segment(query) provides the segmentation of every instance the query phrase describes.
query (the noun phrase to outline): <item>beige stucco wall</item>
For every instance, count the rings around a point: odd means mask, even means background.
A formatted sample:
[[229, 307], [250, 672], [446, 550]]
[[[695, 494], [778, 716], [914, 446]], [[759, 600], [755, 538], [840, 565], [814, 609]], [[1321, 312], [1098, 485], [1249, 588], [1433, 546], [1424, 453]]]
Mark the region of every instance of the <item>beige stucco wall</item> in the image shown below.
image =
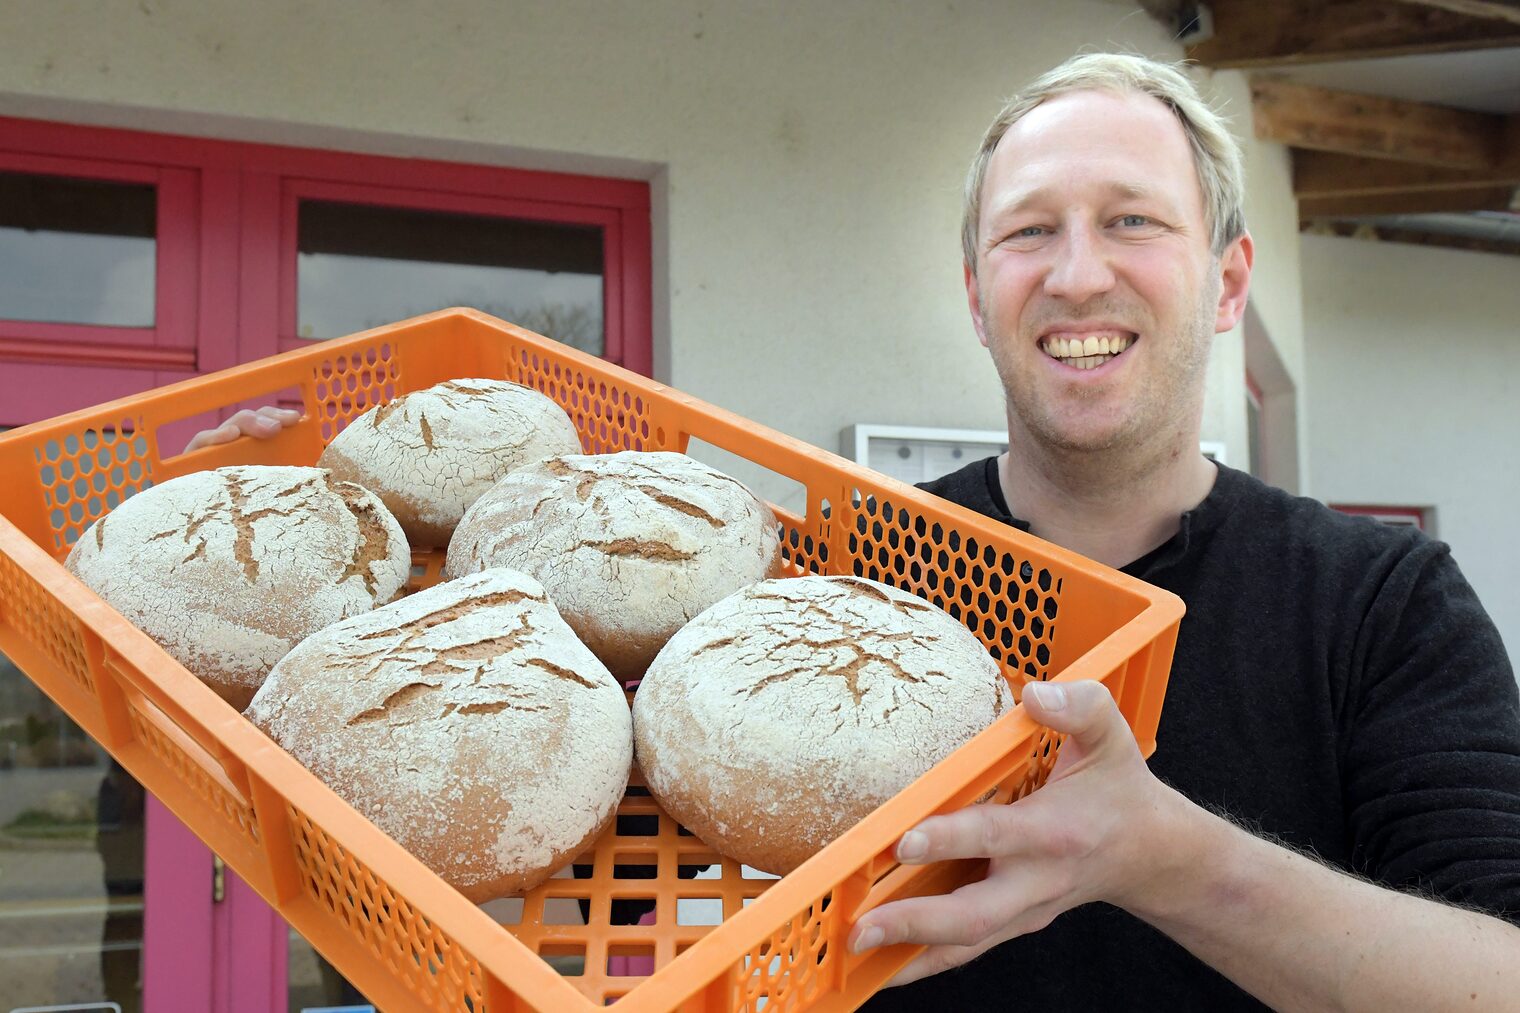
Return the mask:
[[1302, 238], [1308, 389], [1313, 408], [1309, 438], [1316, 495], [1331, 502], [1434, 507], [1436, 535], [1451, 545], [1456, 558], [1497, 623], [1513, 660], [1520, 658], [1520, 552], [1513, 517], [1520, 495], [1520, 456], [1513, 443], [1520, 424], [1520, 300], [1515, 257], [1307, 235]]
[[1245, 467], [1246, 420], [1243, 375], [1248, 365], [1267, 397], [1273, 400], [1268, 438], [1294, 441], [1296, 453], [1274, 454], [1275, 467], [1267, 467], [1267, 479], [1299, 493], [1310, 489], [1305, 442], [1309, 407], [1303, 395], [1304, 352], [1297, 207], [1292, 191], [1290, 151], [1283, 145], [1254, 137], [1248, 80], [1243, 73], [1200, 71], [1199, 78], [1215, 107], [1230, 117], [1232, 131], [1241, 143], [1246, 184], [1245, 217], [1255, 250], [1250, 302], [1257, 346], [1247, 354], [1249, 324], [1217, 339], [1205, 428], [1242, 452], [1230, 462]]
[[[565, 2], [539, 4], [137, 0], [0, 1], [0, 112], [188, 133], [648, 178], [654, 185], [656, 370], [674, 385], [821, 446], [835, 448], [841, 427], [860, 421], [995, 429], [1003, 424], [1000, 390], [966, 317], [958, 249], [959, 186], [966, 161], [1003, 95], [1080, 48], [1130, 49], [1170, 58], [1181, 56], [1162, 28], [1131, 3], [958, 0], [943, 4], [842, 0], [833, 3]], [[1297, 361], [1296, 238], [1283, 211], [1288, 197], [1280, 153], [1247, 141], [1262, 314]], [[1231, 442], [1231, 461], [1245, 461], [1239, 334], [1221, 338], [1203, 436]], [[1241, 75], [1221, 72], [1208, 86], [1234, 104], [1241, 133], [1249, 133]]]

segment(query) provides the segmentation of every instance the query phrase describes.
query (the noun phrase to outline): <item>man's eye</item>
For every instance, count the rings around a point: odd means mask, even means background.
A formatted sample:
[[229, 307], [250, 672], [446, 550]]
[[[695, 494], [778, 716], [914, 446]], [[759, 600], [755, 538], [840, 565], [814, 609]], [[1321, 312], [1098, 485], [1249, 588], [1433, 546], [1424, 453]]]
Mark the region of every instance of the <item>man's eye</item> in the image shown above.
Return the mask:
[[1138, 227], [1151, 224], [1150, 219], [1144, 215], [1134, 214], [1129, 214], [1121, 217], [1120, 222], [1123, 225], [1129, 227]]
[[1017, 230], [1011, 234], [1011, 238], [1034, 238], [1044, 233], [1044, 229], [1039, 226], [1028, 226]]

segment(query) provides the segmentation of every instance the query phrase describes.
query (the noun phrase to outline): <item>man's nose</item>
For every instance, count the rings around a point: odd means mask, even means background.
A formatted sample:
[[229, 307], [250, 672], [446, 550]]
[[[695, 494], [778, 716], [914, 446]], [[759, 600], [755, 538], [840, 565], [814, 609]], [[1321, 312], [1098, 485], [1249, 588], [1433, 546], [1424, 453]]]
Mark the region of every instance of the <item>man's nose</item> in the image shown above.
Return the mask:
[[1063, 231], [1054, 253], [1054, 260], [1044, 282], [1045, 293], [1078, 305], [1109, 290], [1115, 285], [1115, 276], [1100, 237], [1089, 228], [1074, 228]]

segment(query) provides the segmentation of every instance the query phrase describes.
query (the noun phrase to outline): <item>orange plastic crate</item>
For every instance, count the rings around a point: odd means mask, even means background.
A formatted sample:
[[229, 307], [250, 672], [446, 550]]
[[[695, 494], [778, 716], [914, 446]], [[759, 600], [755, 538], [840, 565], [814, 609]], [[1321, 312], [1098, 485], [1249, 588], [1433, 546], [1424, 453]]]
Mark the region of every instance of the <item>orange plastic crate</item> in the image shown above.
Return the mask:
[[[458, 308], [390, 325], [14, 430], [0, 440], [0, 648], [383, 1010], [586, 1011], [614, 1000], [630, 1011], [797, 1013], [854, 1009], [918, 952], [905, 945], [853, 956], [844, 944], [858, 914], [886, 900], [955, 888], [981, 873], [975, 862], [900, 868], [891, 857], [897, 837], [927, 815], [956, 809], [994, 789], [1004, 803], [1040, 786], [1053, 764], [1060, 740], [1016, 708], [781, 881], [754, 878], [687, 835], [642, 792], [637, 772], [616, 822], [579, 861], [592, 866], [590, 878], [552, 880], [525, 896], [518, 923], [503, 925], [457, 893], [345, 803], [62, 568], [60, 561], [85, 527], [137, 490], [188, 472], [232, 464], [310, 464], [341, 427], [375, 403], [455, 377], [498, 377], [533, 385], [561, 403], [575, 420], [587, 451], [684, 450], [695, 437], [805, 486], [804, 515], [777, 509], [787, 559], [794, 572], [859, 573], [917, 593], [960, 618], [986, 645], [1016, 689], [1030, 679], [1099, 679], [1108, 685], [1147, 756], [1151, 753], [1183, 604], [1175, 596], [635, 374], [478, 312]], [[274, 440], [237, 442], [184, 455], [157, 445], [158, 427], [235, 403], [265, 399], [298, 388], [305, 417]], [[654, 901], [653, 925], [609, 925], [613, 899]], [[546, 899], [588, 900], [589, 924], [546, 924]], [[683, 924], [694, 900], [722, 904], [721, 925]], [[437, 581], [442, 552], [416, 555], [413, 588]], [[621, 976], [623, 957], [653, 959], [649, 977]], [[680, 878], [681, 866], [719, 865], [721, 879]], [[654, 878], [623, 878], [632, 865]]]

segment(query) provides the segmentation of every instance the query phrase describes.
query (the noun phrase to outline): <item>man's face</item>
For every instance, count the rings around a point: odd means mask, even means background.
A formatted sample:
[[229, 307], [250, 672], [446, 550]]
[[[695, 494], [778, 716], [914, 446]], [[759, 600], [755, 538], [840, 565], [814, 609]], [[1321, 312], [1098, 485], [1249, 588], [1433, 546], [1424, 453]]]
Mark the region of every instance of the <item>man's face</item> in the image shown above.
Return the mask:
[[1010, 423], [1049, 448], [1092, 451], [1162, 446], [1197, 428], [1211, 335], [1234, 326], [1244, 308], [1251, 253], [1249, 237], [1234, 242], [1221, 260], [1213, 257], [1198, 179], [1186, 135], [1174, 115], [1156, 98], [1082, 90], [1048, 100], [1013, 125], [994, 152], [984, 181], [975, 272], [967, 271], [967, 289], [978, 334], [991, 353], [1008, 397]]

